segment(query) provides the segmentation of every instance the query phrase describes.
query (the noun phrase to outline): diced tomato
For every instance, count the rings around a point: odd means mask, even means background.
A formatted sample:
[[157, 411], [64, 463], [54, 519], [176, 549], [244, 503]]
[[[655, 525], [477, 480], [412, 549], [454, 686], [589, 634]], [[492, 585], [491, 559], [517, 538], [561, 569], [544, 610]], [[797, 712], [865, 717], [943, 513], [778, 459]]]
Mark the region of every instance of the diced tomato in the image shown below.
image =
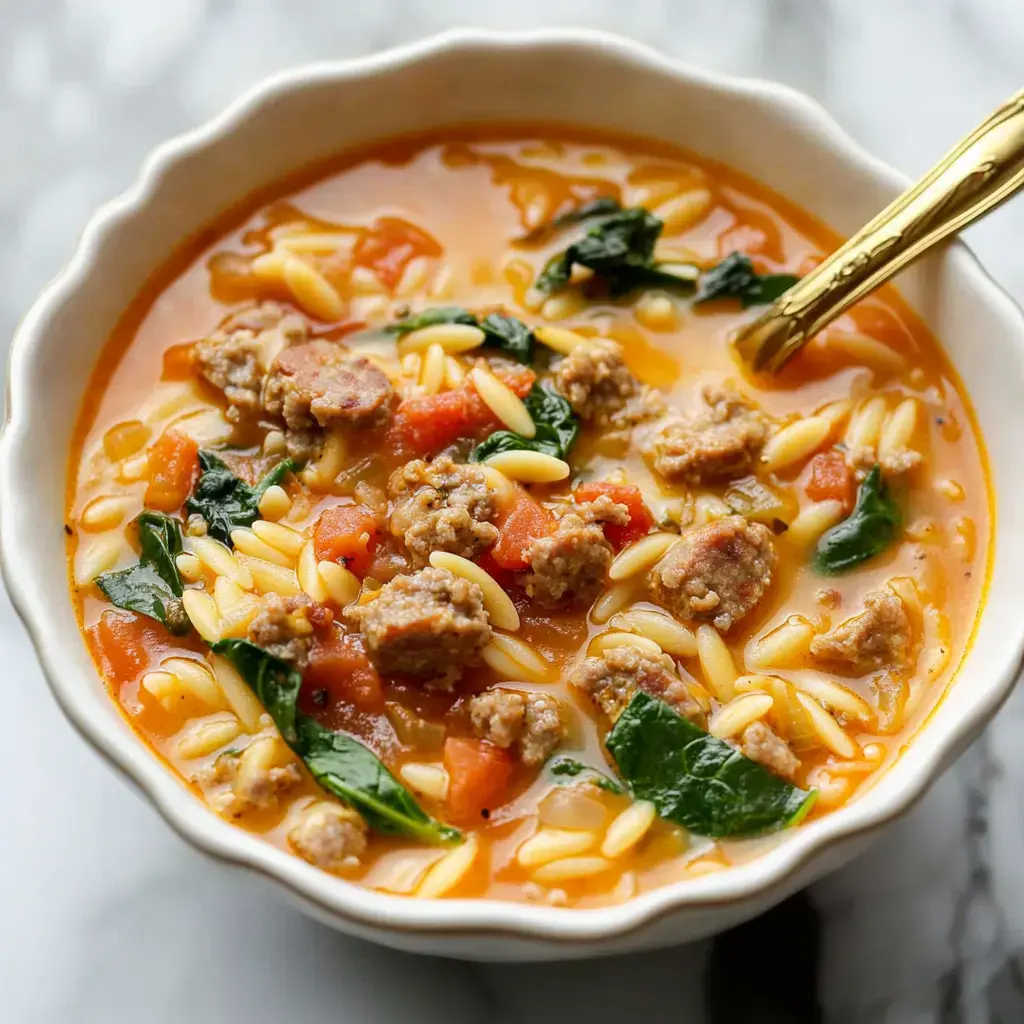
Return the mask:
[[362, 711], [384, 712], [384, 703], [381, 682], [377, 672], [356, 638], [344, 635], [336, 628], [319, 635], [310, 653], [310, 660], [303, 677], [303, 703], [314, 712], [320, 701], [312, 696], [316, 691], [326, 691], [329, 706], [340, 703], [349, 704]]
[[[477, 393], [470, 382], [458, 388], [435, 395], [408, 399], [399, 406], [386, 439], [386, 446], [407, 455], [429, 456], [464, 438], [476, 438], [501, 428], [501, 424]], [[535, 381], [535, 374], [527, 368], [517, 368], [496, 374], [520, 397], [525, 397]]]
[[449, 776], [448, 809], [453, 819], [467, 824], [479, 820], [483, 813], [504, 804], [514, 764], [511, 753], [484, 740], [450, 737], [445, 742], [443, 758]]
[[805, 488], [806, 495], [814, 501], [836, 500], [841, 502], [846, 510], [852, 508], [854, 496], [854, 475], [843, 453], [835, 449], [818, 453], [810, 462], [810, 476]]
[[333, 506], [325, 510], [318, 520], [314, 530], [314, 550], [318, 561], [332, 561], [342, 563], [352, 572], [361, 578], [367, 574], [373, 562], [375, 553], [380, 537], [380, 530], [375, 516], [366, 506], [359, 504]]
[[476, 564], [496, 580], [503, 589], [508, 589], [513, 583], [513, 571], [500, 564], [489, 549], [475, 559]]
[[120, 687], [135, 681], [157, 655], [169, 646], [169, 636], [160, 625], [152, 619], [129, 611], [109, 610], [103, 612], [99, 620], [86, 630], [90, 648], [104, 678], [111, 684]]
[[555, 527], [555, 517], [550, 511], [542, 506], [524, 488], [518, 488], [515, 502], [508, 511], [498, 518], [499, 538], [490, 553], [494, 561], [502, 568], [508, 570], [522, 570], [528, 567], [524, 556], [533, 541], [551, 534]]
[[172, 429], [164, 432], [151, 447], [148, 454], [148, 482], [144, 498], [145, 507], [169, 513], [177, 511], [192, 491], [193, 483], [198, 470], [198, 444], [186, 435]]
[[442, 247], [434, 238], [414, 225], [400, 218], [382, 217], [376, 221], [371, 232], [360, 239], [353, 251], [353, 260], [356, 265], [371, 269], [388, 290], [393, 290], [399, 281], [408, 263], [418, 256], [436, 257], [441, 255]]
[[625, 525], [605, 524], [604, 529], [605, 536], [615, 549], [619, 550], [650, 532], [655, 520], [644, 502], [640, 489], [633, 485], [616, 484], [609, 482], [590, 482], [581, 484], [574, 493], [574, 499], [578, 502], [591, 502], [606, 494], [616, 503], [625, 505], [629, 512], [629, 521]]

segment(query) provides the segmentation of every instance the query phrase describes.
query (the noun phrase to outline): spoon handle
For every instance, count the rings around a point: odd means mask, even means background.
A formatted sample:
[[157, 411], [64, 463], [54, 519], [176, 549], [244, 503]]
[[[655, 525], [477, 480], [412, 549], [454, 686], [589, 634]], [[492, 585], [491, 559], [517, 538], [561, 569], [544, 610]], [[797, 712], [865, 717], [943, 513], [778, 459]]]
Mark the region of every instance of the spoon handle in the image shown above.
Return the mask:
[[776, 372], [825, 325], [936, 244], [959, 231], [1017, 192], [1024, 184], [1024, 90], [1013, 96], [957, 145], [923, 177], [779, 299], [736, 337], [734, 345], [743, 362], [754, 371]]

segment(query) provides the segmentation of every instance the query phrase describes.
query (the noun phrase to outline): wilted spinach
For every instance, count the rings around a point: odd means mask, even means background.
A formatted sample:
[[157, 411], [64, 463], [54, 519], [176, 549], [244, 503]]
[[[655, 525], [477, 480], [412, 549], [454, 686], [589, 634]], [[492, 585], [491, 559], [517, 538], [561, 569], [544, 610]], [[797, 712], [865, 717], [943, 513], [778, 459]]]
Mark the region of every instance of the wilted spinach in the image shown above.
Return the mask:
[[565, 227], [577, 224], [589, 219], [619, 212], [622, 208], [618, 200], [609, 196], [604, 196], [593, 199], [563, 213], [533, 229], [519, 239], [522, 243], [534, 243], [544, 239], [553, 233]]
[[697, 304], [724, 298], [738, 299], [745, 309], [752, 306], [770, 304], [795, 284], [800, 278], [790, 274], [775, 274], [761, 275], [756, 272], [749, 257], [739, 252], [733, 252], [718, 264], [702, 273], [699, 279], [695, 300]]
[[582, 776], [589, 779], [595, 786], [618, 795], [623, 792], [623, 787], [616, 781], [600, 770], [567, 756], [560, 756], [550, 760], [546, 766], [552, 775], [558, 778], [576, 778]]
[[461, 307], [435, 307], [407, 317], [387, 326], [385, 330], [400, 337], [413, 331], [440, 324], [456, 324], [477, 325], [477, 318], [469, 311]]
[[651, 801], [661, 816], [697, 834], [715, 838], [758, 835], [797, 824], [809, 811], [817, 796], [817, 790], [805, 791], [790, 784], [677, 714], [670, 706], [642, 691], [638, 690], [609, 733], [605, 744], [615, 759], [619, 772], [637, 799]]
[[390, 333], [402, 336], [413, 331], [440, 324], [457, 324], [480, 327], [485, 333], [484, 346], [497, 349], [526, 365], [532, 363], [534, 337], [529, 327], [518, 319], [501, 313], [491, 313], [481, 321], [471, 312], [462, 307], [436, 307], [406, 318], [390, 325], [385, 329]]
[[349, 735], [330, 730], [297, 709], [297, 704], [302, 682], [302, 673], [248, 640], [228, 639], [215, 642], [210, 649], [226, 658], [234, 665], [274, 720], [283, 738], [303, 760], [318, 783], [359, 810], [371, 828], [388, 835], [406, 835], [429, 842], [451, 842], [461, 839], [459, 831], [428, 817], [411, 794], [367, 747]]
[[549, 387], [539, 384], [534, 384], [524, 403], [536, 426], [535, 438], [527, 438], [513, 431], [503, 430], [492, 433], [474, 449], [470, 456], [471, 462], [481, 462], [491, 456], [505, 451], [524, 450], [536, 451], [565, 460], [578, 435], [580, 423], [567, 400]]
[[819, 540], [813, 564], [819, 572], [829, 575], [840, 573], [876, 556], [893, 542], [902, 523], [899, 505], [892, 499], [882, 478], [880, 465], [875, 464], [859, 487], [855, 506], [848, 517], [825, 532]]
[[139, 539], [140, 558], [137, 564], [126, 569], [104, 573], [96, 578], [96, 584], [115, 606], [143, 614], [162, 622], [173, 633], [184, 633], [191, 627], [180, 599], [184, 590], [174, 557], [182, 551], [182, 537], [180, 521], [162, 513], [146, 510], [135, 519]]
[[693, 275], [681, 273], [679, 264], [660, 264], [654, 261], [654, 247], [663, 229], [663, 222], [644, 208], [626, 208], [603, 217], [577, 241], [548, 261], [536, 283], [537, 289], [550, 295], [568, 286], [573, 267], [577, 265], [590, 269], [605, 283], [611, 296], [618, 297], [637, 287], [659, 285], [670, 287], [692, 287]]
[[189, 512], [201, 515], [206, 523], [209, 534], [231, 546], [230, 534], [232, 530], [251, 526], [259, 516], [258, 505], [261, 497], [269, 487], [280, 483], [288, 473], [297, 467], [291, 459], [283, 460], [275, 466], [253, 487], [238, 478], [216, 454], [207, 450], [199, 450], [199, 461], [202, 473], [185, 505]]

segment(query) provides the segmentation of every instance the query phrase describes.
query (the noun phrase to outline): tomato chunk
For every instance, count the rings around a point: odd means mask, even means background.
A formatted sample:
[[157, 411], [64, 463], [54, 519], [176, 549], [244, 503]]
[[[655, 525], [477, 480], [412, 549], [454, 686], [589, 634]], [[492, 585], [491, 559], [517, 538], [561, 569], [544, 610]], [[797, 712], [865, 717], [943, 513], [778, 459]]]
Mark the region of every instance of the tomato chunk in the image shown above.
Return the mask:
[[806, 495], [814, 501], [836, 500], [841, 502], [846, 510], [852, 508], [854, 497], [854, 477], [843, 453], [835, 449], [814, 455], [810, 463], [810, 477], [805, 487]]
[[527, 569], [526, 552], [534, 540], [550, 535], [555, 529], [555, 516], [522, 488], [517, 488], [516, 501], [507, 512], [500, 516], [496, 524], [499, 530], [499, 538], [489, 554], [502, 569], [513, 570]]
[[324, 511], [318, 520], [314, 530], [313, 542], [317, 560], [340, 562], [358, 577], [364, 577], [370, 569], [380, 538], [380, 530], [375, 516], [366, 506], [359, 504], [335, 506]]
[[619, 550], [650, 532], [654, 522], [653, 516], [645, 504], [640, 489], [633, 485], [627, 485], [608, 482], [591, 482], [581, 484], [573, 494], [576, 502], [590, 502], [607, 495], [612, 501], [626, 506], [629, 513], [629, 521], [624, 525], [604, 524], [605, 536], [615, 549]]
[[514, 764], [511, 753], [484, 740], [449, 737], [445, 742], [443, 757], [449, 776], [448, 809], [453, 819], [467, 823], [478, 820], [483, 813], [501, 805], [505, 799]]
[[128, 611], [108, 610], [103, 612], [99, 620], [86, 630], [89, 646], [104, 678], [112, 685], [119, 687], [132, 683], [147, 669], [153, 659], [170, 646], [170, 638], [161, 625], [150, 618]]
[[396, 217], [382, 217], [376, 221], [371, 232], [360, 239], [353, 251], [353, 260], [356, 265], [371, 269], [389, 291], [395, 288], [409, 262], [419, 256], [435, 257], [441, 255], [442, 247], [433, 237], [409, 222]]
[[195, 476], [198, 470], [198, 445], [190, 437], [172, 429], [164, 432], [151, 447], [148, 454], [148, 481], [144, 499], [146, 507], [169, 513], [177, 511], [191, 493]]
[[312, 705], [311, 711], [320, 705], [320, 700], [311, 696], [317, 691], [326, 691], [329, 705], [348, 704], [362, 711], [382, 712], [384, 708], [383, 692], [379, 676], [356, 637], [343, 635], [339, 629], [333, 629], [328, 633], [318, 635], [310, 654], [310, 660], [303, 677], [303, 695], [312, 699], [303, 703]]
[[[431, 456], [463, 438], [477, 438], [501, 428], [501, 424], [477, 393], [470, 382], [458, 388], [435, 395], [408, 399], [399, 406], [385, 443], [393, 449], [409, 455]], [[517, 368], [496, 374], [520, 397], [525, 397], [535, 381], [535, 374], [527, 368]]]

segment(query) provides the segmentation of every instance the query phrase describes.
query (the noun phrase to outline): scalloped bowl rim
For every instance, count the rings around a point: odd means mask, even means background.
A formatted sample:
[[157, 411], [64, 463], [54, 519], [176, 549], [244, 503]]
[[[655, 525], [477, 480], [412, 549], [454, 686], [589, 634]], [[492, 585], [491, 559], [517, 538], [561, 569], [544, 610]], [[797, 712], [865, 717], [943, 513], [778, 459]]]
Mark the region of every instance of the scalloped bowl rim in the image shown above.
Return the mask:
[[[725, 75], [687, 66], [634, 41], [603, 32], [573, 29], [502, 33], [478, 30], [455, 30], [362, 58], [304, 65], [272, 75], [241, 95], [217, 117], [153, 149], [129, 190], [100, 207], [86, 226], [72, 260], [45, 289], [17, 329], [9, 357], [7, 416], [0, 442], [0, 561], [9, 595], [30, 636], [50, 688], [67, 717], [86, 740], [143, 791], [169, 825], [189, 843], [221, 861], [248, 869], [286, 888], [320, 918], [387, 941], [387, 932], [441, 936], [493, 934], [511, 939], [541, 940], [551, 948], [583, 942], [598, 946], [620, 939], [682, 909], [722, 909], [785, 888], [786, 881], [835, 844], [873, 833], [915, 804], [942, 770], [980, 730], [1008, 696], [1020, 666], [1022, 638], [956, 727], [923, 730], [913, 741], [919, 755], [912, 765], [904, 755], [888, 773], [901, 783], [888, 799], [878, 799], [876, 788], [850, 804], [794, 832], [776, 846], [747, 863], [721, 872], [665, 885], [618, 905], [591, 909], [566, 909], [482, 899], [420, 900], [384, 894], [341, 881], [213, 814], [145, 746], [102, 714], [78, 678], [65, 677], [47, 640], [46, 594], [30, 584], [30, 556], [19, 548], [12, 534], [10, 505], [19, 493], [13, 453], [34, 421], [25, 395], [32, 363], [51, 313], [85, 285], [95, 255], [104, 241], [151, 201], [160, 179], [173, 167], [240, 127], [276, 96], [322, 81], [338, 82], [391, 73], [458, 48], [510, 49], [555, 45], [601, 50], [654, 74], [739, 97], [754, 98], [801, 116], [818, 143], [897, 192], [910, 180], [857, 144], [817, 102], [794, 89], [774, 82]], [[957, 271], [1024, 334], [1024, 315], [960, 241], [951, 245]]]

